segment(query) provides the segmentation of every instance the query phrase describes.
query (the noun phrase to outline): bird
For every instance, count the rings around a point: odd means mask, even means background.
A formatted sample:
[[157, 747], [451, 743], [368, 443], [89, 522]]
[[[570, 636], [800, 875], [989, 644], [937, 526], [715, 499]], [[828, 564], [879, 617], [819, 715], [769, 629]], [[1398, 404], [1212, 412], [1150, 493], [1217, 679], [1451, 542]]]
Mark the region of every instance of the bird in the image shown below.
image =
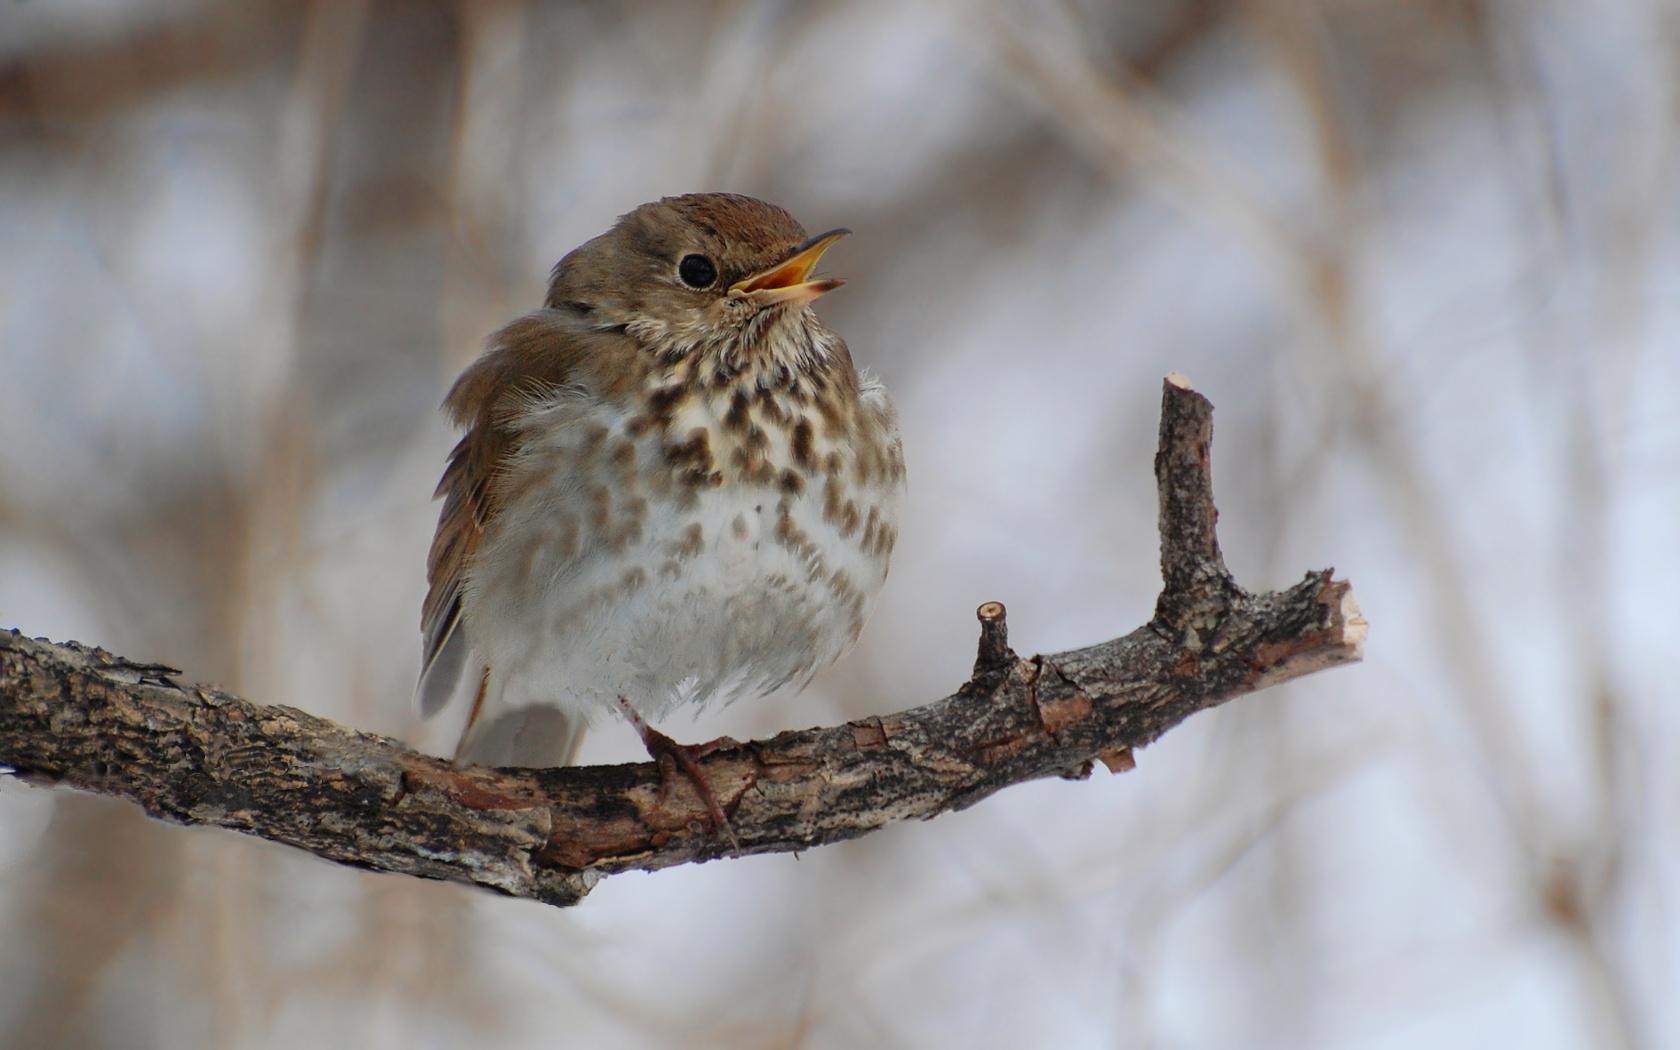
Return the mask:
[[[552, 270], [543, 305], [495, 332], [448, 392], [443, 406], [461, 432], [435, 490], [442, 507], [427, 561], [428, 590], [422, 609], [423, 666], [415, 696], [423, 716], [464, 709], [467, 721], [453, 757], [458, 765], [541, 767], [571, 764], [586, 728], [606, 717], [626, 717], [656, 757], [670, 747], [692, 777], [697, 750], [675, 745], [651, 725], [672, 713], [803, 686], [856, 642], [888, 574], [907, 479], [894, 402], [878, 378], [856, 368], [845, 341], [818, 318], [812, 304], [844, 282], [812, 273], [846, 228], [810, 236], [787, 210], [749, 196], [711, 192], [661, 198], [624, 213], [610, 229], [566, 254]], [[716, 826], [725, 820], [704, 781], [696, 781]]]

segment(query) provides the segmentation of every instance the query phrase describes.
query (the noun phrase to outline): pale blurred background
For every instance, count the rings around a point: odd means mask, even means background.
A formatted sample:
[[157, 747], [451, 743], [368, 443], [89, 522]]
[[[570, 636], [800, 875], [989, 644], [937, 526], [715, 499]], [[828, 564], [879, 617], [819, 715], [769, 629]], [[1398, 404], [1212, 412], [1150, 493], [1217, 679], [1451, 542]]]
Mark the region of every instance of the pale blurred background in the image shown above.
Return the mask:
[[[436, 404], [486, 333], [539, 302], [552, 262], [636, 204], [668, 193], [727, 188], [783, 203], [810, 228], [853, 227], [828, 267], [851, 282], [820, 310], [898, 396], [911, 470], [909, 516], [882, 606], [857, 650], [801, 697], [667, 724], [679, 738], [758, 734], [903, 708], [954, 689], [972, 661], [977, 603], [1004, 600], [1019, 651], [1057, 651], [1124, 633], [1147, 619], [1158, 584], [1151, 462], [1161, 375], [1181, 369], [1217, 406], [1214, 454], [1225, 551], [1245, 585], [1272, 588], [1329, 563], [1351, 581], [1373, 628], [1366, 661], [1200, 715], [1141, 754], [1136, 772], [1014, 789], [967, 812], [829, 849], [614, 878], [573, 911], [347, 869], [233, 834], [161, 826], [121, 803], [0, 783], [0, 1047], [1659, 1047], [1680, 1045], [1680, 720], [1671, 666], [1680, 613], [1680, 8], [1661, 0], [1293, 0], [1011, 3], [613, 4], [5, 0], [0, 14], [0, 624], [163, 662], [258, 699], [424, 742], [410, 711], [432, 490], [452, 438]], [[638, 758], [627, 728], [593, 735], [585, 761]]]

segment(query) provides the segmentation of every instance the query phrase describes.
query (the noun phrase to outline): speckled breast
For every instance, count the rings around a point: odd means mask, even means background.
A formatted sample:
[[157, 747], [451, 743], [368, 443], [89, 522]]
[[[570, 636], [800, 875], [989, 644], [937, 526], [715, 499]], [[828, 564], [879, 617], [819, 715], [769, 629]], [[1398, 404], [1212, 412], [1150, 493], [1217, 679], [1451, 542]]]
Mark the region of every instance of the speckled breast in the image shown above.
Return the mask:
[[498, 619], [475, 634], [493, 640], [491, 664], [508, 672], [506, 703], [556, 702], [586, 718], [625, 697], [654, 719], [678, 705], [761, 694], [785, 683], [805, 681], [853, 643], [885, 578], [895, 539], [905, 469], [891, 406], [879, 385], [865, 381], [841, 392], [805, 377], [780, 385], [741, 381], [707, 388], [667, 374], [653, 380], [633, 411], [559, 397], [532, 407], [521, 421], [522, 447], [503, 480], [503, 513], [485, 543], [467, 587], [468, 617]]

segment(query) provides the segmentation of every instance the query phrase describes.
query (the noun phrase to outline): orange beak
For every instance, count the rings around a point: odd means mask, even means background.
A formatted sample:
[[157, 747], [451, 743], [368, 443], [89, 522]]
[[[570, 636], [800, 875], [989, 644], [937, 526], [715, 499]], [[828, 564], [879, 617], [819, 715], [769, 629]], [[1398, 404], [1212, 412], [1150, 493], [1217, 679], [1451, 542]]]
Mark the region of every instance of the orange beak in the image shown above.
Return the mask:
[[852, 231], [840, 228], [813, 237], [798, 248], [784, 261], [748, 277], [731, 286], [730, 293], [746, 295], [765, 306], [778, 303], [805, 304], [845, 283], [837, 278], [809, 279], [822, 256], [835, 242]]

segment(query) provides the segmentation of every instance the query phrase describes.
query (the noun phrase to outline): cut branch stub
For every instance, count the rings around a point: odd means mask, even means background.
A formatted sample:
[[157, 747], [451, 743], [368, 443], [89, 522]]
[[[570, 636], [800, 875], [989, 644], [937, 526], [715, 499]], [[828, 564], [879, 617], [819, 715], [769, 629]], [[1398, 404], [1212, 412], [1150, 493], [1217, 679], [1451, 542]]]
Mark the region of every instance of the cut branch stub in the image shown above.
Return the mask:
[[972, 679], [979, 680], [995, 674], [1008, 667], [1015, 658], [1014, 653], [1009, 649], [1005, 606], [1000, 602], [993, 600], [984, 603], [977, 608], [976, 614], [981, 626], [981, 631], [976, 659], [972, 674]]
[[1164, 379], [1158, 449], [1155, 462], [1159, 509], [1160, 554], [1163, 588], [1156, 606], [1155, 623], [1180, 635], [1204, 618], [1203, 614], [1225, 604], [1241, 593], [1225, 566], [1217, 537], [1218, 512], [1213, 500], [1211, 469], [1212, 404], [1190, 387], [1187, 378], [1174, 372]]

